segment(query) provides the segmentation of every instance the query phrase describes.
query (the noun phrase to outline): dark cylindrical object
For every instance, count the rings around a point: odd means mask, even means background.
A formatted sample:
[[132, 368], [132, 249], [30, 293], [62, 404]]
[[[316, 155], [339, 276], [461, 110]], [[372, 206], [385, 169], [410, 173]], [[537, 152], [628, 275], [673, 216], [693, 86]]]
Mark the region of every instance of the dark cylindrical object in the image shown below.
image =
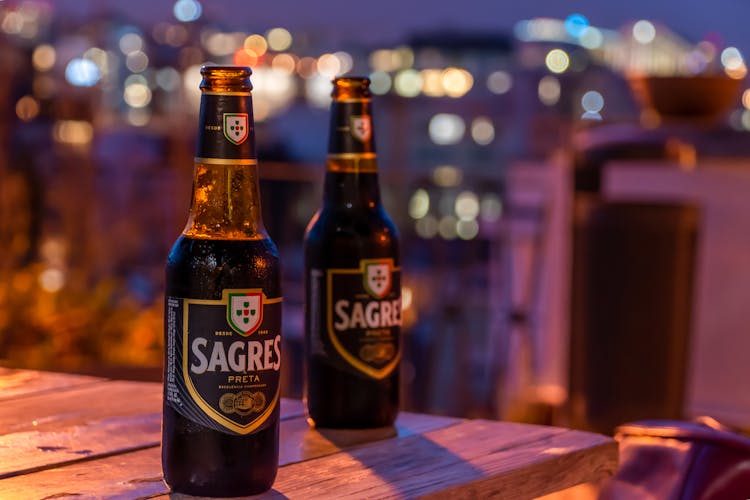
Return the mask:
[[279, 386], [281, 330], [281, 289], [277, 248], [265, 232], [261, 217], [249, 67], [204, 67], [203, 73], [201, 109], [190, 212], [187, 225], [170, 252], [166, 270], [164, 397], [163, 414], [162, 461], [165, 481], [173, 491], [202, 496], [245, 496], [269, 490], [277, 473], [279, 442]]
[[573, 424], [608, 434], [622, 422], [650, 418], [680, 418], [682, 414], [691, 320], [695, 246], [698, 222], [698, 209], [685, 204], [605, 202], [594, 196], [579, 195], [575, 204], [572, 291], [570, 382]]
[[322, 206], [314, 216], [307, 229], [305, 241], [306, 302], [305, 322], [306, 374], [306, 401], [309, 417], [317, 427], [344, 428], [368, 428], [392, 425], [398, 412], [401, 314], [400, 265], [396, 229], [381, 203], [379, 190], [368, 78], [337, 78], [334, 82], [329, 149]]

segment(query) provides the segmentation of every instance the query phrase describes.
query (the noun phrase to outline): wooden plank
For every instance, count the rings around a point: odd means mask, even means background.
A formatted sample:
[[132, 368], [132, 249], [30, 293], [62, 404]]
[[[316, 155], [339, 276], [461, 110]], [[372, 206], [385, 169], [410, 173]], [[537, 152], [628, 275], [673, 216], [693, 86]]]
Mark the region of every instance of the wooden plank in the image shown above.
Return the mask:
[[[108, 496], [120, 498], [143, 498], [162, 493], [167, 493], [167, 489], [161, 480], [160, 450], [156, 447], [144, 450], [51, 469], [20, 477], [11, 478], [0, 481], [0, 498], [22, 493], [39, 497], [74, 495], [92, 496], [107, 492]], [[402, 438], [426, 431], [457, 424], [460, 420], [455, 418], [421, 415], [403, 412], [399, 417], [395, 428], [358, 431], [321, 431], [310, 429], [304, 415], [282, 421], [281, 431], [280, 466], [332, 454], [364, 442], [391, 437]], [[299, 405], [288, 405], [293, 409], [299, 409]], [[282, 400], [282, 410], [284, 404], [291, 400]]]
[[[114, 381], [103, 381], [92, 384], [25, 397], [0, 408], [0, 478], [28, 473], [51, 467], [72, 463], [98, 456], [105, 456], [159, 445], [161, 436], [162, 386], [157, 383]], [[282, 398], [282, 418], [292, 418], [305, 414], [302, 402]]]
[[392, 438], [400, 438], [446, 427], [459, 423], [462, 419], [401, 412], [398, 417], [395, 427], [386, 427], [374, 429], [360, 430], [311, 429], [306, 419], [293, 419], [281, 427], [280, 438], [280, 466], [329, 455], [347, 449], [357, 445]]
[[494, 495], [500, 498], [516, 499], [531, 498], [587, 481], [613, 474], [617, 463], [617, 446], [614, 440], [603, 436], [564, 429], [476, 420], [466, 422], [444, 429], [398, 440], [387, 440], [363, 446], [350, 451], [292, 465], [281, 469], [274, 488], [289, 498], [328, 498], [333, 490], [339, 498], [410, 498], [428, 495], [453, 495], [463, 498], [481, 498]]
[[[352, 449], [281, 467], [274, 489], [261, 498], [330, 498], [335, 493], [335, 497], [410, 498], [426, 495], [455, 496], [459, 498], [482, 498], [490, 496], [512, 499], [530, 498], [586, 481], [595, 480], [612, 474], [616, 466], [617, 447], [614, 441], [603, 436], [555, 428], [482, 421], [465, 421], [445, 428], [434, 431], [356, 446]], [[0, 481], [0, 498], [22, 495], [45, 498], [67, 496], [94, 497], [104, 495], [121, 499], [152, 498], [169, 498], [161, 477], [159, 448], [152, 448], [7, 479]], [[303, 418], [282, 422], [282, 427], [297, 427]], [[290, 446], [283, 446], [281, 462], [297, 457], [288, 455]], [[425, 425], [436, 425], [437, 420]]]
[[80, 375], [27, 370], [15, 369], [0, 367], [0, 401], [6, 401], [26, 396], [42, 393], [63, 390], [68, 388], [102, 381], [103, 379], [95, 377]]

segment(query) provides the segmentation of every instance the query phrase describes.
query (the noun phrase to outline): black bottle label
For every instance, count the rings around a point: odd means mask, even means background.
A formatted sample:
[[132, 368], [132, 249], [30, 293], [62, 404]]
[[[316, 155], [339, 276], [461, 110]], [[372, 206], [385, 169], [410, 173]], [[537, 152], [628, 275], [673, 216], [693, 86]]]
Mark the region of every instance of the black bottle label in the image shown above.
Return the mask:
[[375, 379], [383, 379], [392, 373], [397, 366], [401, 356], [400, 347], [401, 314], [400, 269], [394, 267], [393, 259], [361, 259], [359, 268], [312, 270], [312, 304], [323, 302], [324, 308], [313, 307], [314, 311], [324, 311], [325, 318], [313, 318], [312, 325], [324, 325], [323, 330], [313, 334], [321, 343], [313, 342], [313, 350], [321, 350], [337, 365], [347, 370], [353, 369]]
[[266, 427], [279, 401], [281, 330], [281, 298], [267, 298], [261, 289], [229, 289], [223, 291], [222, 300], [201, 300], [167, 296], [165, 310], [167, 365], [165, 371], [165, 400], [176, 411], [196, 423], [224, 433], [245, 435]]
[[214, 162], [227, 163], [227, 160], [238, 160], [231, 163], [254, 164], [256, 159], [253, 112], [250, 92], [224, 93], [215, 93], [203, 92], [200, 111], [200, 126], [196, 149], [196, 161], [203, 163], [210, 163]]

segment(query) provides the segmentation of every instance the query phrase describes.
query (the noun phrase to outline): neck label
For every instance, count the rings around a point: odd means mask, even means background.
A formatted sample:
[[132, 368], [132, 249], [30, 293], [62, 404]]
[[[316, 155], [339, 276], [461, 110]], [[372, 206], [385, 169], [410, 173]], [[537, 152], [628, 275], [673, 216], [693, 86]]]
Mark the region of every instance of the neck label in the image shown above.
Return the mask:
[[198, 138], [196, 148], [196, 158], [240, 160], [256, 159], [255, 138], [252, 103], [250, 95], [214, 94], [208, 94], [204, 93], [201, 98], [201, 102]]

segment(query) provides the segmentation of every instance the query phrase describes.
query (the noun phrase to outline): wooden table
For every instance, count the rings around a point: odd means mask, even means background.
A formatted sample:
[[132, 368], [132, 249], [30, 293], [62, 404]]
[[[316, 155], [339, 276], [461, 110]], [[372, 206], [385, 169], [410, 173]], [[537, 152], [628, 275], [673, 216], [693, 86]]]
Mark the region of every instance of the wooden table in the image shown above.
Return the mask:
[[[482, 420], [468, 420], [402, 412], [394, 428], [369, 431], [319, 431], [309, 429], [301, 401], [284, 399], [282, 405], [280, 468], [273, 490], [263, 496], [270, 498], [392, 497], [449, 496], [457, 498], [531, 498], [612, 475], [617, 463], [617, 445], [612, 439], [594, 434], [558, 428]], [[95, 377], [0, 368], [0, 498], [48, 499], [53, 498], [167, 498], [167, 490], [161, 478], [160, 452], [161, 384], [107, 380]]]

